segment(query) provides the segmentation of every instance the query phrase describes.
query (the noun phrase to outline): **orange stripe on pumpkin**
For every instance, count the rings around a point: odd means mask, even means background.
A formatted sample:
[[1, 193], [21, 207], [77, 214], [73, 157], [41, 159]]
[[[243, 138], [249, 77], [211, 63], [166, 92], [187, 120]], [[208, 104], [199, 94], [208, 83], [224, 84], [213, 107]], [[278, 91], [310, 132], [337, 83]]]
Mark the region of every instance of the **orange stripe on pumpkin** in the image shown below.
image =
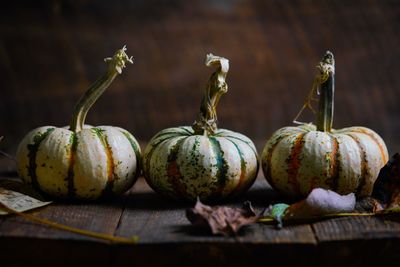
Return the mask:
[[381, 142], [376, 138], [373, 134], [361, 129], [356, 130], [358, 131], [351, 131], [353, 132], [360, 133], [364, 134], [374, 141], [377, 145], [380, 151], [381, 156], [384, 166], [387, 163], [388, 159], [384, 149], [382, 146]]
[[112, 150], [108, 142], [107, 137], [105, 134], [102, 137], [104, 141], [104, 146], [106, 155], [107, 173], [107, 183], [104, 189], [102, 194], [105, 196], [110, 195], [112, 195], [112, 190], [114, 185], [115, 175], [115, 163], [114, 163]]
[[174, 197], [176, 198], [183, 197], [187, 195], [186, 191], [186, 187], [182, 182], [183, 177], [180, 171], [179, 166], [177, 162], [178, 155], [180, 148], [181, 144], [183, 143], [186, 138], [187, 137], [184, 137], [176, 142], [176, 143], [170, 151], [168, 157], [168, 162], [166, 172], [167, 170], [168, 181], [174, 189], [174, 191], [178, 195]]
[[115, 165], [113, 160], [113, 156], [111, 148], [106, 140], [106, 145], [105, 149], [107, 157], [107, 173], [108, 181], [109, 183], [113, 182], [114, 176]]
[[288, 183], [293, 186], [292, 187], [295, 192], [296, 195], [300, 195], [301, 191], [300, 190], [300, 185], [298, 179], [298, 171], [301, 165], [300, 155], [303, 147], [304, 145], [303, 137], [304, 137], [306, 133], [300, 133], [296, 138], [293, 146], [292, 151], [288, 159], [287, 158], [288, 167], [287, 171], [288, 177]]
[[332, 151], [330, 154], [330, 169], [329, 176], [331, 179], [331, 186], [332, 190], [336, 191], [338, 189], [339, 185], [339, 179], [340, 161], [339, 156], [340, 158], [339, 149], [339, 145], [338, 141], [336, 137], [331, 135], [332, 143]]

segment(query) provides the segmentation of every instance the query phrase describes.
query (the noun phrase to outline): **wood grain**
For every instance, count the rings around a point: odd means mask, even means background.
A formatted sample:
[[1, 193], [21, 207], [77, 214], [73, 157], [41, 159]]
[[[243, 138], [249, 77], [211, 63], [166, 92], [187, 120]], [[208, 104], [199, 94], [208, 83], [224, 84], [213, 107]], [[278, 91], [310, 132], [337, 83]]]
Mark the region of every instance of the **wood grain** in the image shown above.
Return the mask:
[[[278, 262], [283, 266], [294, 262], [299, 266], [312, 266], [346, 264], [369, 266], [376, 264], [386, 264], [391, 265], [399, 259], [398, 249], [400, 244], [400, 220], [396, 216], [381, 218], [339, 218], [309, 224], [287, 225], [282, 230], [276, 229], [273, 225], [257, 224], [246, 227], [235, 237], [212, 236], [209, 231], [193, 228], [185, 217], [185, 209], [191, 207], [192, 203], [170, 201], [158, 195], [151, 190], [141, 177], [130, 192], [120, 198], [99, 203], [56, 203], [32, 212], [36, 216], [44, 217], [65, 224], [85, 229], [127, 237], [139, 235], [139, 243], [135, 245], [112, 245], [102, 241], [56, 230], [29, 222], [14, 216], [0, 217], [0, 254], [5, 263], [9, 263], [13, 266], [22, 266], [29, 263], [29, 258], [35, 258], [35, 265], [50, 266], [53, 262], [66, 257], [59, 265], [66, 266], [92, 262], [100, 266], [154, 265], [167, 266], [176, 266], [188, 261], [194, 266], [203, 266], [213, 262], [221, 266], [241, 266], [248, 264], [256, 264], [261, 259], [266, 259], [270, 262]], [[222, 204], [239, 207], [244, 200], [251, 200], [257, 212], [272, 203], [287, 202], [269, 187], [261, 174], [254, 185], [246, 194], [235, 200], [229, 200]], [[18, 250], [24, 257], [17, 260], [13, 251]]]
[[[253, 225], [247, 229], [243, 235], [236, 238], [216, 237], [209, 235], [196, 235], [196, 231], [189, 225], [184, 213], [185, 209], [193, 206], [193, 203], [172, 202], [153, 193], [142, 178], [127, 197], [126, 201], [126, 205], [118, 228], [115, 234], [124, 236], [141, 235], [140, 243], [164, 243], [187, 242], [232, 242], [264, 244], [275, 243], [286, 243], [315, 244], [314, 234], [308, 225], [292, 227], [279, 231], [274, 227], [259, 225]], [[270, 195], [272, 190], [261, 176], [246, 195], [242, 197], [251, 201], [258, 212], [269, 205], [272, 199], [266, 196]], [[240, 206], [240, 199], [233, 202], [224, 203], [228, 205]], [[252, 197], [253, 194], [257, 195]]]

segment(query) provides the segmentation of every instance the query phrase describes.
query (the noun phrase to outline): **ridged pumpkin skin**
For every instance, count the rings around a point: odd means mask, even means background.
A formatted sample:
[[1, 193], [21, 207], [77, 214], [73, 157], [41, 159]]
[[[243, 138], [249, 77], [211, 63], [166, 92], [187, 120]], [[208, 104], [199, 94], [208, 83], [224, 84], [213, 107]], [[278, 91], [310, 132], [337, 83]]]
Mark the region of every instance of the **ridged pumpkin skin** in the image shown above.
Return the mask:
[[118, 127], [105, 126], [93, 127], [87, 127], [76, 133], [64, 128], [58, 128], [50, 126], [44, 126], [33, 130], [27, 134], [20, 144], [17, 151], [17, 166], [20, 177], [39, 191], [58, 198], [94, 199], [104, 196], [121, 194], [130, 188], [136, 180], [140, 171], [140, 147], [135, 138], [127, 131]]
[[273, 188], [286, 195], [292, 197], [306, 196], [314, 188], [320, 187], [333, 190], [341, 194], [347, 194], [354, 191], [357, 196], [369, 196], [380, 170], [386, 163], [388, 159], [388, 153], [385, 143], [377, 133], [365, 127], [351, 127], [329, 132], [316, 131], [316, 125], [307, 124], [299, 127], [284, 127], [275, 132], [266, 144], [262, 154], [262, 166], [265, 177]]
[[143, 171], [147, 182], [157, 193], [176, 199], [194, 200], [198, 195], [202, 200], [211, 199], [215, 200], [242, 193], [252, 185], [257, 175], [258, 169], [258, 158], [255, 146], [251, 140], [244, 135], [223, 129], [218, 129], [214, 136], [195, 135], [192, 127], [181, 127], [169, 128], [160, 132], [151, 139], [143, 155]]
[[126, 191], [132, 186], [140, 172], [140, 147], [135, 138], [128, 132], [118, 127], [106, 126], [93, 127], [85, 124], [85, 119], [89, 110], [96, 101], [110, 85], [117, 76], [125, 68], [127, 63], [133, 63], [132, 58], [126, 54], [126, 45], [112, 56], [104, 60], [108, 65], [107, 71], [94, 82], [85, 92], [76, 104], [69, 127], [59, 128], [47, 126], [37, 128], [28, 133], [20, 143], [17, 152], [17, 166], [19, 175], [26, 183], [30, 184], [38, 191], [54, 198], [83, 199], [96, 199], [102, 196], [118, 195]]

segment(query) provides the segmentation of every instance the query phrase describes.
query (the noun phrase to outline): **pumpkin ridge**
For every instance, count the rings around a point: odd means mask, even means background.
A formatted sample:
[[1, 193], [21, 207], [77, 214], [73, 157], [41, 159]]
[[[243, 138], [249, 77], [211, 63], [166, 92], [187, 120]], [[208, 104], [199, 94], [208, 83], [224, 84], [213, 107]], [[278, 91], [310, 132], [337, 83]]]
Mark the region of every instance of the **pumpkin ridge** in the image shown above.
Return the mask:
[[331, 182], [332, 189], [333, 191], [337, 191], [339, 187], [340, 167], [340, 156], [339, 143], [337, 139], [334, 135], [330, 134], [329, 134], [331, 138], [332, 142], [332, 146], [333, 148], [331, 153], [330, 154], [330, 168], [329, 177], [330, 177], [332, 181]]
[[241, 141], [246, 144], [252, 149], [255, 154], [258, 160], [257, 151], [253, 148], [253, 144], [238, 137], [228, 135], [226, 136], [218, 136], [221, 137], [229, 139], [230, 138]]
[[272, 156], [276, 148], [282, 140], [292, 135], [294, 133], [290, 133], [288, 134], [283, 134], [276, 138], [275, 143], [268, 149], [267, 154], [267, 158], [263, 165], [263, 169], [266, 170], [264, 175], [271, 187], [275, 188], [275, 183], [273, 180], [271, 170], [272, 172], [271, 166]]
[[68, 184], [68, 198], [73, 198], [75, 195], [76, 188], [75, 190], [74, 186], [74, 172], [73, 168], [75, 163], [76, 152], [78, 143], [78, 139], [76, 133], [72, 132], [70, 139], [70, 152], [68, 162], [68, 170], [66, 179]]
[[381, 157], [383, 161], [383, 167], [387, 162], [388, 160], [387, 155], [384, 150], [380, 141], [372, 134], [367, 132], [360, 129], [357, 130], [352, 132], [364, 134], [374, 141], [378, 147], [380, 151]]
[[136, 143], [127, 131], [120, 130], [121, 133], [126, 137], [130, 144], [135, 154], [137, 163], [136, 171], [134, 177], [132, 185], [135, 181], [136, 181], [140, 174], [142, 170], [141, 165], [142, 167], [142, 159], [138, 145]]
[[150, 163], [153, 155], [156, 148], [164, 142], [173, 137], [166, 137], [153, 144], [150, 140], [150, 144], [147, 146], [151, 146], [150, 150], [147, 153], [145, 150], [145, 154], [144, 156], [146, 160], [145, 159], [145, 164], [143, 164], [143, 172], [145, 177], [149, 177], [146, 180], [151, 188], [156, 188], [152, 182], [152, 180], [150, 177]]
[[224, 152], [221, 148], [220, 142], [214, 137], [209, 137], [210, 143], [215, 154], [217, 162], [217, 172], [216, 176], [218, 180], [219, 187], [217, 191], [217, 193], [221, 194], [222, 195], [223, 188], [225, 187], [227, 181], [228, 165], [224, 157]]
[[107, 135], [105, 134], [105, 130], [98, 128], [91, 128], [91, 130], [99, 139], [104, 149], [106, 155], [107, 173], [107, 181], [106, 185], [102, 191], [101, 195], [104, 196], [109, 196], [113, 194], [112, 190], [114, 185], [114, 180], [118, 178], [116, 177], [115, 172], [115, 164], [113, 158], [112, 150], [109, 144], [107, 139]]
[[368, 174], [367, 158], [367, 154], [365, 150], [358, 137], [350, 133], [347, 133], [348, 137], [349, 136], [355, 141], [361, 152], [360, 154], [361, 160], [361, 180], [358, 185], [356, 191], [356, 195], [359, 195], [366, 183], [366, 177]]
[[227, 139], [228, 140], [234, 145], [237, 150], [238, 154], [240, 158], [241, 166], [241, 171], [239, 181], [235, 188], [233, 190], [230, 194], [231, 195], [233, 195], [240, 191], [242, 184], [243, 184], [246, 177], [246, 166], [247, 164], [245, 160], [244, 159], [243, 154], [237, 144], [231, 140]]
[[178, 132], [172, 131], [168, 131], [170, 132], [165, 132], [158, 134], [152, 138], [154, 139], [165, 136], [166, 135], [181, 136], [186, 136], [186, 134]]
[[287, 173], [288, 175], [288, 183], [292, 185], [293, 190], [295, 191], [297, 195], [300, 195], [301, 190], [300, 189], [299, 181], [297, 179], [299, 169], [301, 165], [301, 162], [300, 157], [304, 144], [304, 136], [308, 133], [300, 133], [296, 138], [294, 142], [294, 144], [292, 148], [292, 151], [287, 161], [288, 163]]
[[179, 166], [177, 162], [178, 155], [180, 148], [180, 147], [187, 138], [188, 137], [185, 137], [177, 141], [170, 151], [167, 161], [167, 170], [168, 180], [174, 189], [174, 191], [179, 195], [174, 197], [181, 197], [186, 195], [186, 185], [183, 183], [181, 181], [183, 177], [180, 171]]
[[41, 144], [49, 134], [55, 130], [55, 128], [49, 128], [44, 132], [36, 134], [33, 138], [33, 144], [27, 144], [29, 162], [27, 167], [29, 176], [31, 177], [31, 183], [32, 185], [39, 193], [46, 194], [41, 188], [40, 185], [37, 180], [36, 169], [37, 168], [36, 159], [37, 153]]
[[180, 126], [182, 127], [177, 127], [182, 130], [188, 134], [190, 135], [194, 135], [194, 133], [192, 132], [189, 131], [191, 130], [186, 129], [185, 126]]

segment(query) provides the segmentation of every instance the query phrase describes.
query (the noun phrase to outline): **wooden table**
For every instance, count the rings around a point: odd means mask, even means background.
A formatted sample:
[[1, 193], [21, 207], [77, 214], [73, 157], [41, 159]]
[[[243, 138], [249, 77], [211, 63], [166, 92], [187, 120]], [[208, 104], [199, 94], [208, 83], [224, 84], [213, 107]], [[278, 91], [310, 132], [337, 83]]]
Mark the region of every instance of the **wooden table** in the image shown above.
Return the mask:
[[[400, 259], [400, 218], [373, 218], [369, 217], [332, 219], [309, 224], [285, 226], [281, 231], [272, 225], [256, 224], [244, 228], [237, 237], [212, 236], [208, 233], [192, 228], [185, 216], [185, 208], [192, 207], [190, 203], [173, 202], [160, 197], [150, 189], [141, 177], [129, 193], [118, 199], [99, 203], [56, 203], [32, 212], [34, 215], [79, 228], [127, 237], [134, 235], [140, 236], [139, 242], [134, 245], [118, 245], [32, 223], [13, 215], [0, 218], [0, 252], [1, 266], [30, 266], [34, 265], [47, 266], [81, 266], [89, 264], [93, 266], [123, 266], [127, 265], [150, 266], [174, 266], [179, 265], [204, 266], [208, 265], [229, 266], [249, 266], [261, 261], [265, 265], [273, 263], [277, 266], [293, 263], [299, 266], [337, 266], [341, 264], [348, 266], [379, 266], [383, 263], [397, 267]], [[238, 207], [244, 200], [250, 200], [258, 212], [268, 205], [282, 200], [268, 185], [260, 173], [255, 185], [240, 199], [225, 204]]]

